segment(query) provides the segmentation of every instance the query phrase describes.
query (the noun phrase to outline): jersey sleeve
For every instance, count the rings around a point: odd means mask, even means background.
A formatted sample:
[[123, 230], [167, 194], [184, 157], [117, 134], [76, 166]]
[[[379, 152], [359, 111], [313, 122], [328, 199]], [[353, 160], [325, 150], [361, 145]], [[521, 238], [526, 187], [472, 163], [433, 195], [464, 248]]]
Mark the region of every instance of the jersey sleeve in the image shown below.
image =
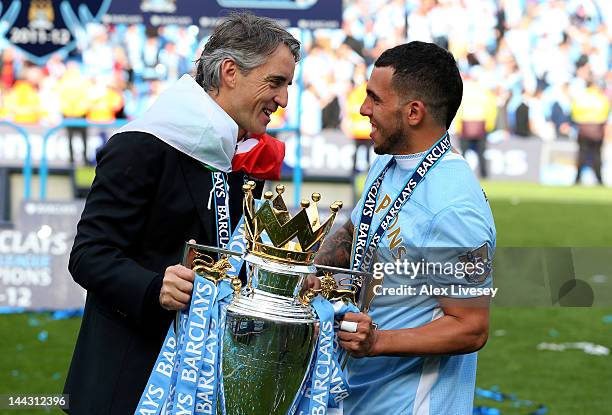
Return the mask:
[[486, 212], [482, 212], [474, 206], [450, 206], [434, 216], [423, 244], [422, 255], [427, 265], [426, 280], [428, 285], [444, 289], [444, 296], [459, 298], [471, 298], [483, 295], [482, 288], [492, 288], [492, 265], [495, 247], [495, 231], [494, 226]]

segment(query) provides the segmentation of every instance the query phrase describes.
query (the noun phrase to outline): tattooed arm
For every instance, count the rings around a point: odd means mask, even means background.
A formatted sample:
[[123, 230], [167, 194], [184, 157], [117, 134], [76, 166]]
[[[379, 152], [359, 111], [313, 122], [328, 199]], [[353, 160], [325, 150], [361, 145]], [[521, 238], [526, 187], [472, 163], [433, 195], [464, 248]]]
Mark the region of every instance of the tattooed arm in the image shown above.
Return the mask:
[[354, 226], [350, 218], [343, 226], [332, 235], [325, 239], [325, 240], [315, 259], [315, 263], [319, 265], [324, 265], [345, 268], [349, 268], [352, 249]]

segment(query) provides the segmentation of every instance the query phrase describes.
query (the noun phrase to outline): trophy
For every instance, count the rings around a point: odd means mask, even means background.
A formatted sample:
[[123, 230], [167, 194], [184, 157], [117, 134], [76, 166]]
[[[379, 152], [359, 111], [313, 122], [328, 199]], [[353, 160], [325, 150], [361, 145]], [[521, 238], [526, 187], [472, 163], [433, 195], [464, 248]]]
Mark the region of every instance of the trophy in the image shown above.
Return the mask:
[[[226, 256], [215, 262], [205, 251], [209, 251], [230, 255], [241, 255], [247, 264], [247, 284], [243, 287], [235, 274], [231, 282], [236, 294], [226, 310], [225, 328], [222, 334], [221, 365], [225, 406], [227, 415], [272, 414], [285, 415], [296, 399], [311, 365], [317, 340], [316, 317], [309, 302], [319, 293], [329, 300], [342, 299], [355, 302], [356, 286], [346, 279], [336, 282], [333, 273], [362, 274], [348, 270], [314, 265], [314, 258], [343, 203], [336, 201], [330, 205], [331, 214], [323, 224], [320, 220], [317, 205], [321, 194], [313, 193], [310, 201], [302, 200], [300, 212], [291, 218], [282, 196], [284, 189], [283, 185], [276, 186], [276, 195], [267, 191], [258, 207], [252, 193], [254, 186], [252, 182], [244, 185], [244, 237], [246, 244], [244, 253], [192, 244], [188, 244], [185, 257], [185, 264], [215, 283], [226, 277], [225, 272], [231, 266]], [[320, 289], [303, 291], [304, 282], [309, 275], [316, 273], [318, 269], [325, 273]]]

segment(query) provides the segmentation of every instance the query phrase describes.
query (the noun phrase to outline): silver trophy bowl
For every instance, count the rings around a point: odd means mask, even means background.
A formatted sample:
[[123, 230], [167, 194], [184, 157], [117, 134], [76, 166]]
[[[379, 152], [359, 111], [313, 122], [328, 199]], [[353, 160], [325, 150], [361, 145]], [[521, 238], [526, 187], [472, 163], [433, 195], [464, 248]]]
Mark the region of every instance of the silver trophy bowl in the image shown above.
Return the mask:
[[248, 253], [244, 260], [249, 265], [248, 284], [227, 308], [221, 363], [224, 382], [226, 413], [230, 415], [286, 414], [298, 394], [313, 357], [316, 342], [315, 327], [316, 318], [311, 307], [299, 302], [299, 294], [306, 276], [317, 271], [314, 266], [290, 265], [259, 257]]

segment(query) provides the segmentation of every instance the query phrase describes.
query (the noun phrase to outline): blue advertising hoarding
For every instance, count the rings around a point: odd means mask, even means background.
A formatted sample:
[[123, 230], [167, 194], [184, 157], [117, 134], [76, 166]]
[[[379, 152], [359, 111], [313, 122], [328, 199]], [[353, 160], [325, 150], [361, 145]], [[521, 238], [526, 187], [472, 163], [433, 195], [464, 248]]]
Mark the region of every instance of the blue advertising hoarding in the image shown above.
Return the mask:
[[247, 10], [261, 16], [265, 16], [278, 20], [286, 26], [305, 28], [339, 28], [342, 20], [342, 0], [142, 0], [120, 1], [114, 0], [103, 20], [108, 23], [141, 23], [153, 26], [168, 24], [197, 25], [206, 28], [214, 27], [218, 21], [232, 10]]

